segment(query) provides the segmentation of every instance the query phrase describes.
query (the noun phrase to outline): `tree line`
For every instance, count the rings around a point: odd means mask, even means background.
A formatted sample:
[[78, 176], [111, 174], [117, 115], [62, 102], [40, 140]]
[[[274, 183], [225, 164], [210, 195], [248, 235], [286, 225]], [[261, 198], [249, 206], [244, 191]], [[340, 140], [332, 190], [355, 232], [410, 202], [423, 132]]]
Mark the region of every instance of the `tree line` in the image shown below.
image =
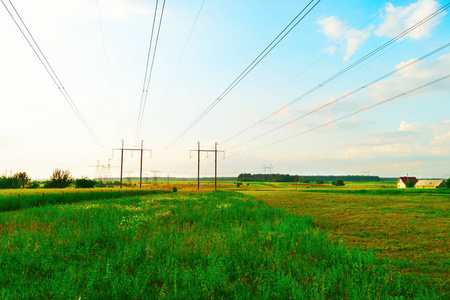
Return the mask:
[[[92, 188], [100, 183], [95, 180], [92, 180], [84, 176], [77, 179], [73, 178], [68, 170], [55, 169], [52, 175], [49, 180], [43, 182], [43, 188], [65, 188], [73, 185], [77, 188]], [[18, 172], [11, 176], [6, 176], [4, 175], [0, 176], [0, 189], [6, 189], [29, 188], [36, 188], [40, 187], [40, 183], [37, 181], [31, 181], [31, 179], [26, 172]]]
[[237, 179], [238, 181], [257, 182], [296, 182], [296, 177], [298, 182], [302, 182], [306, 183], [315, 182], [319, 179], [325, 182], [332, 182], [342, 178], [343, 181], [364, 182], [380, 182], [380, 176], [369, 176], [349, 175], [341, 176], [329, 175], [325, 176], [321, 175], [314, 176], [310, 175], [301, 175], [303, 176], [284, 174], [262, 174], [240, 173]]

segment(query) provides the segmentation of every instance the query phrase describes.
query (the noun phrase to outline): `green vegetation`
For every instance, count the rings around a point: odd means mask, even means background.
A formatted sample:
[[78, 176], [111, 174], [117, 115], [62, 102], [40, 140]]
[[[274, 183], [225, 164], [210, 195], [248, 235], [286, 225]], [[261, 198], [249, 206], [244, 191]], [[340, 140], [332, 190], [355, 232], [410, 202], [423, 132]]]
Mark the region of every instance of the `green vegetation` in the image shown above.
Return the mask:
[[407, 188], [414, 188], [415, 184], [416, 183], [412, 180], [408, 180], [405, 185], [406, 185]]
[[44, 185], [45, 188], [65, 188], [70, 186], [74, 179], [73, 178], [68, 170], [64, 171], [59, 169], [55, 169], [51, 177], [50, 176], [50, 180], [45, 182]]
[[282, 210], [269, 207], [260, 201], [235, 193], [218, 192], [207, 194], [173, 194], [104, 200], [78, 204], [37, 207], [15, 212], [0, 213], [0, 246], [2, 250], [0, 254], [0, 297], [5, 299], [42, 298], [77, 299], [131, 299], [135, 298], [202, 299], [210, 298], [267, 299], [293, 298], [336, 299], [369, 299], [404, 298], [427, 299], [439, 297], [439, 291], [411, 276], [403, 276], [386, 264], [379, 263], [373, 254], [356, 249], [348, 250], [344, 244], [331, 242], [326, 235], [313, 226], [310, 218], [288, 213]]
[[75, 187], [78, 188], [93, 188], [95, 185], [96, 187], [97, 181], [95, 180], [90, 180], [90, 179], [86, 177], [81, 177], [83, 178], [77, 179], [75, 181]]
[[[296, 182], [296, 175], [282, 174], [259, 174], [243, 173], [238, 176], [237, 181], [263, 182]], [[346, 181], [361, 182], [380, 182], [381, 178], [377, 176], [368, 176], [352, 175], [336, 176], [332, 175], [324, 176], [304, 176], [300, 177], [298, 181], [308, 183], [313, 181], [319, 178], [327, 182], [335, 181], [336, 179], [340, 178]]]
[[344, 181], [340, 178], [336, 179], [337, 180], [330, 182], [333, 184], [331, 185], [338, 186], [343, 186], [345, 185]]
[[0, 193], [0, 212], [5, 211], [10, 211], [38, 206], [41, 206], [57, 204], [66, 204], [89, 200], [116, 198], [127, 196], [152, 194], [159, 193], [163, 193], [168, 191], [162, 191], [143, 189], [125, 189], [121, 190], [117, 189], [101, 189], [81, 190], [67, 189], [63, 190], [59, 189], [46, 189], [44, 190], [23, 190], [19, 193], [6, 190]]
[[24, 172], [19, 172], [14, 174], [14, 175], [10, 177], [4, 176], [5, 175], [0, 176], [0, 189], [16, 189], [21, 187], [23, 188], [29, 184], [30, 180], [29, 176]]
[[450, 297], [450, 241], [448, 237], [450, 230], [450, 189], [399, 189], [389, 188], [383, 189], [378, 185], [374, 185], [370, 188], [364, 183], [347, 183], [345, 187], [339, 188], [328, 186], [312, 186], [308, 189], [302, 188], [296, 192], [295, 187], [266, 189], [250, 189], [244, 193], [262, 200], [272, 206], [286, 209], [288, 212], [311, 217], [314, 225], [327, 233], [330, 238], [336, 242], [343, 241], [351, 249], [360, 247], [373, 252], [377, 258], [404, 274], [419, 274], [424, 282], [428, 282], [438, 287], [440, 295], [445, 299]]
[[450, 188], [450, 177], [446, 182], [446, 188]]
[[317, 178], [315, 182], [317, 184], [323, 184], [324, 182], [324, 180], [320, 178]]

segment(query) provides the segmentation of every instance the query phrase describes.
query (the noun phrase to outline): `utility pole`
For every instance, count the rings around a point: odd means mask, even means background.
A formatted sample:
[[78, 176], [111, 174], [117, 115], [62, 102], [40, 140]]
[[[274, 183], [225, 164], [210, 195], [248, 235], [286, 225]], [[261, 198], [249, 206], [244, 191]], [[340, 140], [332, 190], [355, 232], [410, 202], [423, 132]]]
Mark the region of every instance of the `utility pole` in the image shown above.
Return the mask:
[[114, 150], [120, 150], [121, 152], [121, 163], [120, 182], [120, 188], [122, 188], [122, 184], [123, 164], [123, 152], [126, 151], [132, 151], [131, 154], [134, 151], [141, 151], [140, 168], [140, 188], [142, 188], [142, 176], [143, 156], [143, 151], [149, 151], [150, 153], [150, 157], [151, 159], [152, 151], [151, 149], [144, 149], [143, 146], [143, 139], [141, 142], [141, 148], [139, 149], [131, 148], [125, 149], [124, 146], [124, 140], [122, 140], [122, 148], [112, 148], [114, 154]]
[[225, 158], [225, 151], [221, 150], [217, 150], [217, 145], [218, 145], [217, 141], [215, 144], [215, 148], [214, 150], [200, 149], [200, 142], [198, 142], [198, 149], [196, 150], [190, 150], [190, 156], [192, 151], [199, 153], [198, 154], [198, 175], [197, 179], [198, 185], [198, 189], [199, 191], [200, 183], [200, 153], [203, 152], [209, 153], [210, 152], [214, 152], [215, 156], [215, 190], [217, 190], [217, 154], [218, 152], [222, 152], [223, 154], [223, 158]]

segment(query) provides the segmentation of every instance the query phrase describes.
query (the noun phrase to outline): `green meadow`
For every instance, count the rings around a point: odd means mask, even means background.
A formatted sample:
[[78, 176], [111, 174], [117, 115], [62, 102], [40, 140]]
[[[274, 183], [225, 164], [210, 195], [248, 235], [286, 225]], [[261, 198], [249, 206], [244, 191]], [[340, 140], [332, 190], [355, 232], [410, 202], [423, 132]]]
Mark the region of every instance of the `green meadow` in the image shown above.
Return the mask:
[[[403, 274], [396, 266], [378, 257], [376, 252], [348, 246], [344, 240], [336, 241], [309, 216], [289, 208], [273, 207], [253, 197], [234, 192], [191, 193], [186, 187], [185, 192], [177, 193], [153, 194], [32, 207], [0, 213], [0, 299], [225, 299], [229, 298], [250, 299], [441, 299], [448, 297], [448, 291], [415, 273]], [[285, 191], [278, 194], [278, 199], [285, 198]]]

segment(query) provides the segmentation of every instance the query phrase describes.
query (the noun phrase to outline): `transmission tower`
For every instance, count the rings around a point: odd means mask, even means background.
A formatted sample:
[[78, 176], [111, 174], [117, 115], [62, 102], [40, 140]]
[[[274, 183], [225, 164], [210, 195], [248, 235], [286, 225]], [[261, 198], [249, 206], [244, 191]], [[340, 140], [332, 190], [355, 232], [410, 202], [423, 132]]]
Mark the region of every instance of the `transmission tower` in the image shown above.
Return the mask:
[[153, 180], [154, 178], [153, 184], [156, 185], [158, 181], [158, 173], [161, 171], [159, 170], [151, 170], [152, 173], [153, 171]]

